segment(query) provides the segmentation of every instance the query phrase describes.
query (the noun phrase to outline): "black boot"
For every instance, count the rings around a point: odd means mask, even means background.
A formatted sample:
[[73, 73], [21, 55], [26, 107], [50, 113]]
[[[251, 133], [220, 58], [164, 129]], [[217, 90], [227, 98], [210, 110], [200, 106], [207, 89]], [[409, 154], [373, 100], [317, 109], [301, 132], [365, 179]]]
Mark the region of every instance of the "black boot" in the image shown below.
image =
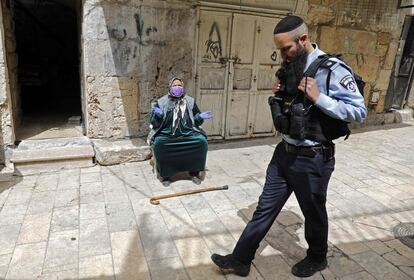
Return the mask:
[[313, 259], [308, 256], [302, 260], [294, 265], [291, 270], [292, 274], [298, 277], [309, 277], [316, 273], [317, 272], [322, 270], [326, 268], [327, 266], [327, 262], [326, 258], [320, 259]]
[[212, 254], [211, 258], [214, 263], [218, 266], [223, 269], [230, 269], [236, 274], [240, 276], [247, 277], [250, 271], [250, 264], [247, 265], [242, 263], [234, 258], [232, 254], [231, 254], [224, 256], [217, 254]]

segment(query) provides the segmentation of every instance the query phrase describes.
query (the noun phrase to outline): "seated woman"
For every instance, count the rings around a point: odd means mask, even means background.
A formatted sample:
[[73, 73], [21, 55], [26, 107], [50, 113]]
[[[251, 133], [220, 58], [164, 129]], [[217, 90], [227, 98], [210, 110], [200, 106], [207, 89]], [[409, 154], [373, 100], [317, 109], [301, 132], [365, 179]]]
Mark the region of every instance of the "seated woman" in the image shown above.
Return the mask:
[[152, 148], [153, 154], [155, 158], [157, 172], [162, 177], [162, 181], [165, 186], [169, 185], [172, 176], [179, 172], [183, 172], [188, 171], [192, 177], [193, 182], [197, 184], [201, 183], [199, 172], [204, 170], [205, 166], [208, 147], [206, 135], [199, 126], [203, 123], [204, 120], [212, 118], [211, 112], [200, 112], [193, 98], [185, 94], [183, 81], [178, 78], [172, 78], [169, 83], [169, 89], [168, 94], [160, 98], [153, 107], [151, 113], [151, 131], [148, 137], [148, 141]]

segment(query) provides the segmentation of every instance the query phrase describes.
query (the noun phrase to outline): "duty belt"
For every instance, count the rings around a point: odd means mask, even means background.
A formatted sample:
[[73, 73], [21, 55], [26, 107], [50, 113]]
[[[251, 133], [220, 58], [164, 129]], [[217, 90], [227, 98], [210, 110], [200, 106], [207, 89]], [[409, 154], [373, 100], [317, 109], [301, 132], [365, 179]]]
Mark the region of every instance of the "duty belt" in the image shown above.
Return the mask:
[[307, 146], [296, 146], [287, 142], [284, 140], [282, 140], [285, 150], [289, 153], [304, 156], [310, 157], [314, 157], [317, 154], [322, 154], [323, 156], [324, 161], [327, 161], [333, 158], [334, 158], [335, 152], [335, 146], [332, 142], [327, 145]]

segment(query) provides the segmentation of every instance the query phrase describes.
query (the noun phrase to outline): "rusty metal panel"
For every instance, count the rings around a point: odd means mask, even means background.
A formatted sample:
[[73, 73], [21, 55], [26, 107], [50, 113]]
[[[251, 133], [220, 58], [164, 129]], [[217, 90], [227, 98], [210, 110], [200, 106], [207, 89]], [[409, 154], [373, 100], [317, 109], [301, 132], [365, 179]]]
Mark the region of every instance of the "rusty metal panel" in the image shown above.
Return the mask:
[[198, 55], [198, 61], [205, 63], [212, 62], [220, 62], [220, 58], [228, 56], [228, 33], [230, 25], [231, 17], [230, 13], [213, 12], [205, 11], [201, 11], [200, 15], [199, 30]]
[[274, 43], [272, 34], [275, 26], [280, 19], [270, 18], [266, 18], [261, 18], [259, 27], [260, 31], [258, 47], [259, 48], [258, 57], [258, 63], [262, 65], [276, 65], [281, 64], [281, 58], [277, 49]]
[[206, 131], [207, 135], [214, 136], [219, 136], [222, 134], [223, 124], [223, 108], [225, 108], [224, 90], [217, 91], [215, 90], [201, 90], [201, 97], [198, 103], [201, 111], [211, 111], [214, 117], [211, 120], [205, 121], [202, 127]]
[[258, 76], [258, 82], [257, 86], [258, 90], [271, 90], [272, 87], [275, 81], [275, 73], [277, 69], [278, 68], [267, 68], [263, 69], [259, 69]]
[[249, 103], [250, 99], [248, 94], [233, 94], [230, 104], [230, 114], [228, 114], [229, 122], [229, 135], [232, 136], [238, 135], [245, 136], [248, 132], [248, 121]]
[[256, 96], [256, 104], [255, 113], [256, 111], [253, 127], [253, 134], [255, 134], [272, 133], [274, 129], [273, 128], [273, 124], [270, 110], [268, 104], [268, 98], [273, 94], [269, 93], [261, 93]]
[[253, 63], [254, 51], [254, 47], [256, 31], [256, 22], [257, 18], [253, 16], [236, 14], [233, 21], [232, 40], [232, 58], [236, 58], [236, 62], [242, 64], [249, 64]]
[[203, 67], [201, 68], [200, 69], [200, 89], [219, 89], [224, 90], [225, 86], [226, 73], [225, 68], [221, 67], [222, 68]]
[[250, 90], [251, 88], [252, 73], [252, 69], [242, 69], [244, 68], [239, 69], [235, 68], [237, 69], [234, 69], [233, 82], [233, 89], [236, 90]]

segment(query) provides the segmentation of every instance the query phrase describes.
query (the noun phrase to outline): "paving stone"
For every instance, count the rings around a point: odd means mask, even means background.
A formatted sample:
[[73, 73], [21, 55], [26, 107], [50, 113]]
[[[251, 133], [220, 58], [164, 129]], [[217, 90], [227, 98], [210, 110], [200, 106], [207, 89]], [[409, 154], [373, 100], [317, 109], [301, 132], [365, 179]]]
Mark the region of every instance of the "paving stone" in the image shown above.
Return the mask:
[[110, 243], [110, 239], [106, 219], [104, 218], [100, 218], [97, 219], [80, 220], [79, 245], [79, 256], [80, 258], [107, 254], [111, 252]]
[[108, 224], [109, 231], [111, 232], [124, 231], [135, 230], [137, 227], [134, 214], [131, 206], [129, 202], [127, 203], [110, 203], [106, 204], [106, 212]]
[[12, 254], [6, 254], [4, 255], [0, 255], [0, 279], [5, 279], [7, 271], [8, 271], [9, 264], [11, 260]]
[[61, 231], [57, 232], [53, 232], [50, 234], [45, 260], [43, 270], [43, 274], [48, 274], [53, 275], [58, 274], [65, 271], [77, 271], [78, 263], [79, 241], [79, 230], [75, 230]]
[[19, 205], [13, 205], [5, 206], [1, 209], [0, 214], [0, 226], [3, 225], [21, 224], [27, 211], [28, 205], [26, 204], [21, 204]]
[[21, 204], [28, 204], [31, 198], [33, 191], [33, 189], [12, 189], [9, 194], [5, 203], [4, 206], [16, 205]]
[[377, 280], [372, 275], [365, 271], [364, 271], [353, 274], [349, 275], [348, 275], [340, 279], [343, 280]]
[[101, 183], [88, 183], [86, 184], [82, 184], [80, 187], [80, 203], [82, 204], [86, 203], [105, 202], [102, 185]]
[[75, 189], [66, 189], [68, 190], [63, 190], [56, 192], [55, 205], [55, 207], [65, 207], [77, 205], [79, 204], [79, 191]]
[[52, 211], [55, 199], [56, 192], [54, 191], [45, 191], [43, 192], [35, 192], [32, 197], [26, 214], [31, 215], [42, 213], [49, 213]]
[[74, 189], [78, 189], [80, 185], [80, 169], [71, 169], [69, 170], [64, 170], [59, 173], [59, 177], [57, 190]]
[[68, 230], [79, 229], [79, 206], [70, 206], [68, 207], [54, 208], [53, 213], [51, 224], [51, 232], [64, 231]]
[[336, 276], [341, 277], [358, 272], [363, 271], [364, 269], [356, 263], [353, 260], [343, 256], [341, 256], [337, 257], [329, 258], [329, 268]]
[[121, 232], [116, 232], [111, 234], [111, 241], [112, 253], [114, 264], [114, 271], [117, 279], [121, 279], [130, 280], [134, 279], [141, 280], [150, 279], [150, 275], [139, 235], [137, 231], [125, 231]]
[[410, 279], [409, 277], [384, 259], [375, 253], [371, 251], [372, 252], [365, 252], [351, 256], [353, 260], [354, 260], [360, 265], [369, 273], [377, 279], [392, 280], [397, 280], [397, 279], [401, 280]]
[[106, 216], [106, 211], [105, 209], [106, 207], [104, 202], [96, 202], [94, 203], [90, 203], [80, 204], [80, 219], [90, 219], [105, 218]]
[[104, 280], [115, 279], [114, 270], [113, 268], [112, 257], [109, 253], [104, 255], [94, 256], [79, 259], [79, 279], [100, 279]]
[[272, 255], [268, 256], [260, 256], [255, 257], [254, 263], [261, 276], [265, 279], [273, 279], [276, 274], [278, 278], [283, 279], [297, 279], [291, 272], [290, 267], [283, 259], [281, 256]]
[[175, 240], [176, 246], [190, 279], [225, 279], [216, 266], [212, 262], [210, 258], [210, 254], [211, 254], [206, 245], [201, 237], [192, 237], [190, 238], [183, 238]]
[[189, 279], [185, 271], [182, 261], [177, 257], [170, 258], [166, 258], [155, 260], [149, 261], [148, 265], [151, 273], [152, 279], [174, 280], [177, 279], [187, 280]]
[[67, 280], [72, 279], [79, 279], [78, 277], [79, 273], [77, 267], [76, 269], [60, 271], [53, 272], [47, 273], [42, 273], [42, 274], [39, 279], [42, 280], [52, 280], [63, 279]]
[[92, 172], [88, 173], [82, 173], [80, 177], [80, 182], [81, 184], [90, 183], [96, 183], [94, 182], [100, 183], [101, 181], [101, 173], [99, 172]]
[[7, 271], [6, 279], [35, 279], [41, 275], [44, 258], [46, 250], [46, 242], [41, 242], [39, 243], [28, 244], [20, 245], [16, 246], [10, 263], [8, 273]]
[[178, 208], [176, 209], [161, 210], [161, 212], [173, 239], [177, 239], [182, 238], [200, 236], [196, 226], [194, 224], [185, 208]]
[[388, 253], [387, 253], [382, 256], [385, 259], [395, 266], [413, 266], [414, 268], [414, 262], [411, 260], [396, 252], [397, 251], [393, 251]]
[[103, 184], [103, 189], [105, 201], [107, 203], [117, 203], [128, 202], [129, 200], [127, 193], [124, 187], [123, 182], [122, 184], [108, 185]]
[[401, 266], [399, 267], [400, 269], [401, 270], [412, 278], [414, 279], [414, 267], [412, 266]]
[[50, 226], [52, 214], [51, 212], [49, 213], [44, 213], [32, 215], [27, 215], [25, 218], [20, 230], [20, 234], [18, 239], [17, 244], [34, 243], [48, 240]]
[[13, 225], [8, 225], [0, 226], [0, 255], [8, 254], [13, 252], [15, 245], [19, 235], [19, 233], [21, 226], [20, 224], [15, 224]]
[[377, 254], [382, 255], [386, 253], [391, 252], [393, 249], [387, 246], [382, 242], [378, 240], [374, 240], [372, 241], [368, 241], [363, 244], [367, 245], [373, 252], [374, 250]]
[[163, 259], [164, 258], [177, 257], [178, 255], [175, 245], [170, 235], [170, 231], [168, 230], [167, 226], [164, 221], [163, 216], [159, 213], [152, 213], [150, 214], [143, 214], [137, 217], [138, 227], [140, 234], [141, 240], [145, 251], [145, 255], [147, 260]]
[[42, 174], [37, 177], [37, 180], [35, 186], [35, 190], [36, 192], [49, 191], [53, 191], [57, 189], [59, 174], [55, 174]]

